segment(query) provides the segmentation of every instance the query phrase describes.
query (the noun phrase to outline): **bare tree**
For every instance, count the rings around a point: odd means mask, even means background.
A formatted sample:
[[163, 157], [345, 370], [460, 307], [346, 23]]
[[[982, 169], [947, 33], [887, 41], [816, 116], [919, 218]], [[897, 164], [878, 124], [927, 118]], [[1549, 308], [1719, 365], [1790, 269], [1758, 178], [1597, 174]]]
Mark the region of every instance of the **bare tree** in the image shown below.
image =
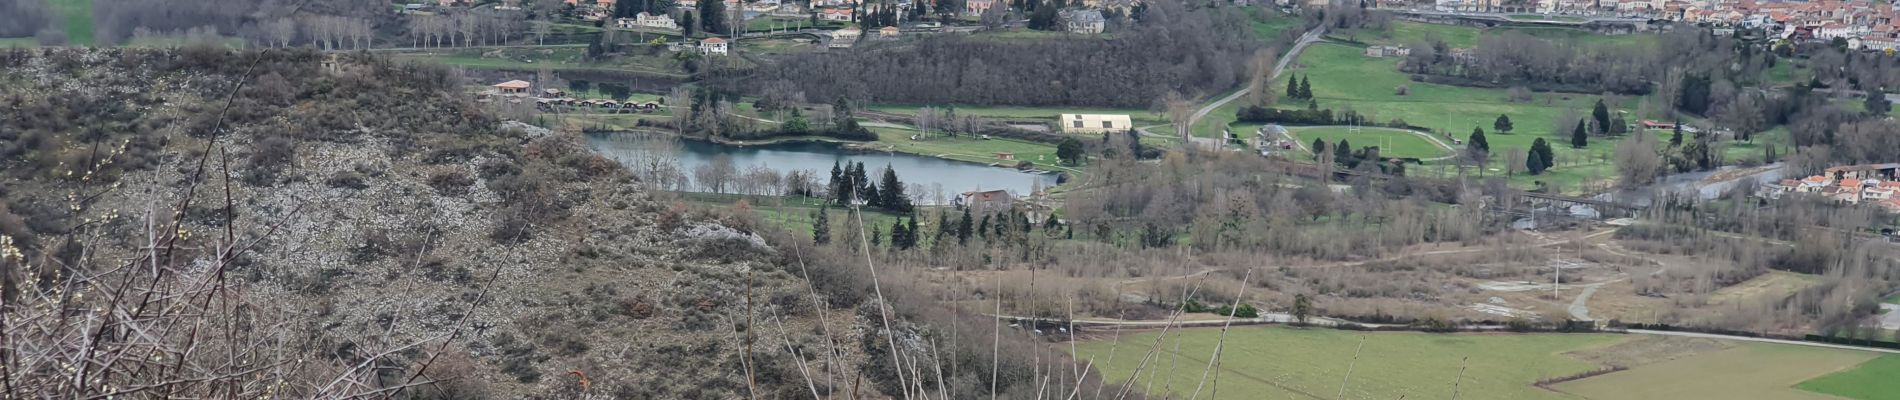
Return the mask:
[[1614, 151], [1615, 163], [1620, 179], [1620, 184], [1626, 187], [1638, 187], [1650, 184], [1664, 169], [1664, 162], [1658, 151], [1658, 141], [1645, 129], [1638, 129], [1636, 133], [1629, 138], [1618, 143]]
[[291, 43], [295, 38], [297, 33], [297, 26], [294, 20], [287, 18], [281, 18], [264, 23], [263, 29], [270, 42], [278, 47], [289, 47]]
[[696, 186], [702, 190], [708, 190], [715, 193], [725, 193], [727, 187], [731, 185], [738, 171], [733, 161], [729, 156], [722, 154], [713, 159], [712, 161], [695, 168], [694, 175]]
[[1162, 105], [1170, 121], [1175, 129], [1175, 134], [1185, 142], [1191, 142], [1190, 132], [1193, 116], [1196, 111], [1192, 102], [1177, 92], [1170, 92], [1163, 101]]

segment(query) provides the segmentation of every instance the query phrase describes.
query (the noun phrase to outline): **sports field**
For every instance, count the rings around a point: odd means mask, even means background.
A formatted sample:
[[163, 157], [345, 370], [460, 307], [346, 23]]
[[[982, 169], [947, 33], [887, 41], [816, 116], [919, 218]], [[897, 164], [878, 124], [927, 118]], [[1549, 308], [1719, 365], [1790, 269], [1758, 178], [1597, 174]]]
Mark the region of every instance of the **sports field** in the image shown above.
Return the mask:
[[[1569, 351], [1610, 345], [1628, 338], [1610, 334], [1566, 335], [1431, 334], [1411, 332], [1368, 333], [1336, 330], [1249, 326], [1232, 329], [1228, 334], [1216, 399], [1336, 399], [1350, 363], [1352, 372], [1344, 399], [1443, 398], [1449, 396], [1463, 359], [1470, 360], [1459, 387], [1459, 399], [1566, 399], [1561, 395], [1532, 386], [1538, 378], [1572, 374], [1592, 370], [1597, 366], [1562, 354]], [[1162, 346], [1162, 357], [1142, 372], [1138, 384], [1145, 388], [1152, 378], [1153, 391], [1186, 399], [1198, 383], [1220, 333], [1218, 329], [1191, 329], [1172, 332]], [[1080, 344], [1077, 351], [1082, 362], [1089, 360], [1112, 382], [1127, 381], [1159, 332], [1122, 335], [1118, 346], [1107, 339]], [[1365, 344], [1356, 365], [1351, 361], [1362, 336]], [[1176, 353], [1175, 333], [1182, 333]]]
[[1796, 387], [1804, 390], [1862, 400], [1891, 399], [1900, 399], [1900, 356], [1888, 355], [1869, 361], [1849, 370], [1828, 375], [1801, 383]]
[[1381, 157], [1392, 157], [1428, 159], [1452, 155], [1455, 150], [1440, 145], [1416, 134], [1392, 128], [1362, 127], [1355, 133], [1348, 127], [1328, 126], [1330, 127], [1302, 127], [1290, 128], [1289, 132], [1302, 144], [1310, 146], [1315, 139], [1323, 140], [1330, 146], [1335, 146], [1343, 139], [1356, 149], [1371, 146], [1379, 146]]
[[[1554, 385], [1554, 390], [1592, 400], [1723, 400], [1727, 399], [1782, 400], [1830, 399], [1835, 397], [1808, 392], [1794, 387], [1804, 381], [1834, 372], [1848, 369], [1875, 357], [1875, 353], [1784, 345], [1749, 343], [1724, 350], [1695, 355], [1637, 367], [1625, 371]], [[1841, 385], [1856, 385], [1865, 378], [1857, 375], [1822, 384], [1834, 387]]]

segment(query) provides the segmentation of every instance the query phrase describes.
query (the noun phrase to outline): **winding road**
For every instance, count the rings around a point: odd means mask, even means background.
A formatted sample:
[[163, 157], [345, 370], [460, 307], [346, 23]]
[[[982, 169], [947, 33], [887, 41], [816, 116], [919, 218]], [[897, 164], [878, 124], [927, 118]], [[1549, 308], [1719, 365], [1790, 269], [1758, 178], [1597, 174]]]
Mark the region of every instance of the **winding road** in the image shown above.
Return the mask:
[[[1270, 79], [1276, 82], [1289, 64], [1297, 58], [1302, 51], [1311, 44], [1321, 40], [1325, 33], [1325, 26], [1322, 25], [1302, 35], [1292, 48], [1280, 58], [1274, 69]], [[1227, 104], [1244, 96], [1250, 91], [1244, 87], [1229, 95], [1205, 106], [1196, 111], [1189, 120], [1189, 128], [1197, 124], [1200, 120], [1213, 111]], [[1197, 138], [1190, 135], [1190, 139], [1195, 142], [1219, 147], [1221, 139], [1209, 138]]]

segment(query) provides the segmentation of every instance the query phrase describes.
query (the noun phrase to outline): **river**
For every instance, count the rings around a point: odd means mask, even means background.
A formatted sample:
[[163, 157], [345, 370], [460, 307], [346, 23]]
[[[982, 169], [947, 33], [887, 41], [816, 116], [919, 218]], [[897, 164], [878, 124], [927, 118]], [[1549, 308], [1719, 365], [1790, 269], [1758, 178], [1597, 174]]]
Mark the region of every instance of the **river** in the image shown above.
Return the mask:
[[[903, 153], [870, 152], [848, 149], [837, 143], [801, 141], [742, 146], [692, 140], [678, 141], [678, 150], [670, 152], [678, 167], [691, 179], [692, 171], [722, 155], [729, 157], [741, 171], [757, 165], [783, 173], [798, 170], [813, 171], [822, 185], [836, 162], [862, 162], [876, 180], [878, 172], [888, 165], [913, 191], [919, 186], [929, 193], [909, 193], [924, 203], [935, 203], [938, 192], [946, 199], [958, 193], [979, 190], [1007, 190], [1018, 196], [1029, 194], [1039, 185], [1052, 188], [1057, 182], [1056, 175], [1024, 172], [1012, 169]], [[610, 158], [623, 163], [634, 163], [648, 153], [650, 147], [663, 142], [636, 140], [620, 140], [616, 135], [589, 135], [587, 139], [591, 147]], [[688, 190], [701, 191], [698, 184], [687, 185]]]

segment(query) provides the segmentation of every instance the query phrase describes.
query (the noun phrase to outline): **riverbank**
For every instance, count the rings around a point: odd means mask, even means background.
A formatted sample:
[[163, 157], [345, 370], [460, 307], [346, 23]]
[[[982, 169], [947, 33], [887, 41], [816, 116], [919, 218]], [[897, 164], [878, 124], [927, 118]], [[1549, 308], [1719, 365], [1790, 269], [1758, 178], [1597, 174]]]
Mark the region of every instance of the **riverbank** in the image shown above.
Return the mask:
[[681, 135], [675, 132], [657, 129], [633, 128], [622, 131], [595, 133], [596, 135], [635, 134], [671, 135], [682, 139], [738, 147], [753, 147], [808, 143], [838, 145], [841, 150], [854, 154], [898, 153], [1006, 169], [1034, 174], [1062, 174], [1068, 178], [1057, 177], [1058, 184], [1045, 188], [1051, 191], [1060, 190], [1067, 183], [1086, 176], [1085, 170], [1060, 164], [1055, 145], [1011, 139], [937, 135], [926, 138], [911, 139], [917, 132], [906, 127], [890, 126], [878, 126], [870, 129], [878, 136], [878, 141], [857, 141], [821, 136], [788, 136], [742, 140], [713, 137]]

